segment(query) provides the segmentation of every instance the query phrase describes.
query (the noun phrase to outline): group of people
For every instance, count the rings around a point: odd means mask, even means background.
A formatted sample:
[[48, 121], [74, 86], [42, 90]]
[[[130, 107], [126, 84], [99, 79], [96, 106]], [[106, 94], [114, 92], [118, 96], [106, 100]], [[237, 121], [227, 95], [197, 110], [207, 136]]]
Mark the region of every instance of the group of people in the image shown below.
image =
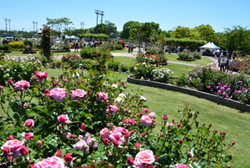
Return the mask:
[[133, 47], [134, 47], [132, 43], [130, 44], [128, 44], [128, 53], [133, 53]]
[[226, 54], [221, 53], [218, 58], [218, 66], [220, 67], [220, 71], [223, 72], [227, 72], [228, 74], [228, 72], [233, 70], [233, 68], [234, 56], [233, 59], [229, 56]]

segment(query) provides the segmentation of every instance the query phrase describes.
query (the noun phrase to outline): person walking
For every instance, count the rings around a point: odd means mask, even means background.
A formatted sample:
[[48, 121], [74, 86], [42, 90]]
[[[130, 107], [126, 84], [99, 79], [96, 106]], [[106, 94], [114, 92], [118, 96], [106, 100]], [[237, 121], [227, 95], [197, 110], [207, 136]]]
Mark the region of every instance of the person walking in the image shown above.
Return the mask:
[[218, 58], [218, 67], [220, 67], [221, 59], [223, 56], [222, 52], [221, 54]]
[[131, 49], [130, 50], [132, 54], [133, 52], [133, 44], [131, 43], [130, 47]]
[[227, 58], [228, 57], [224, 56], [220, 59], [220, 71], [225, 72], [225, 66], [227, 62]]
[[130, 53], [130, 51], [131, 47], [130, 49], [131, 45], [129, 43], [128, 45], [128, 53]]
[[78, 51], [79, 43], [80, 42], [76, 41], [75, 46], [75, 51], [79, 52]]

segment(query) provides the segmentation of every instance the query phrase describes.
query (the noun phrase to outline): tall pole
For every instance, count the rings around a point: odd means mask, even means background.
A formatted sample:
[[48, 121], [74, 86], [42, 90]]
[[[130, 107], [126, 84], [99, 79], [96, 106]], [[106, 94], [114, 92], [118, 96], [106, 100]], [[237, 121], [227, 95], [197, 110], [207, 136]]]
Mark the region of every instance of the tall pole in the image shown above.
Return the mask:
[[6, 27], [6, 33], [7, 31], [7, 23], [8, 19], [6, 18], [5, 17]]
[[33, 23], [33, 33], [35, 30], [35, 21], [31, 22]]
[[102, 34], [102, 29], [103, 19], [104, 11], [101, 11], [101, 32]]
[[36, 31], [38, 31], [37, 26], [38, 22], [36, 22]]
[[100, 10], [95, 10], [96, 15], [97, 13], [96, 24], [96, 35], [97, 33], [98, 20], [99, 11]]
[[9, 31], [11, 31], [10, 27], [10, 23], [11, 19], [8, 19], [9, 23]]

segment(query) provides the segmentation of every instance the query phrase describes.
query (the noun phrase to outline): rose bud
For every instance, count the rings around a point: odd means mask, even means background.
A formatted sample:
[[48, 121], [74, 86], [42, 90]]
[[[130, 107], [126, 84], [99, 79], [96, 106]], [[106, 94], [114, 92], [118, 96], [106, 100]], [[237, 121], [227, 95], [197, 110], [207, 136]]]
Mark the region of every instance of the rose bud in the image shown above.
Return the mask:
[[67, 153], [63, 158], [66, 163], [67, 161], [67, 163], [72, 161], [73, 159], [72, 154]]
[[119, 146], [119, 142], [116, 140], [113, 141], [114, 146]]
[[210, 141], [214, 140], [212, 139], [214, 138], [210, 138]]
[[183, 142], [182, 138], [181, 140], [180, 138], [179, 143], [182, 144]]
[[127, 139], [129, 138], [129, 133], [127, 132], [124, 133], [124, 138]]
[[134, 130], [132, 130], [128, 133], [131, 135], [135, 134], [134, 133]]
[[187, 152], [187, 156], [190, 158], [193, 156], [191, 152]]
[[177, 127], [181, 127], [181, 126], [180, 122], [178, 125], [177, 123]]
[[235, 141], [234, 142], [233, 140], [232, 145], [235, 145]]
[[9, 140], [13, 140], [14, 139], [13, 135], [9, 135], [8, 141]]
[[132, 157], [129, 157], [127, 161], [128, 165], [132, 166], [134, 163], [134, 161]]
[[21, 146], [20, 153], [25, 156], [25, 154], [26, 156], [29, 152], [26, 146], [23, 146], [22, 148]]
[[60, 157], [62, 156], [62, 152], [59, 148], [59, 151], [58, 149], [56, 153], [55, 156]]
[[108, 146], [110, 142], [106, 137], [105, 139], [104, 137], [103, 144], [107, 146], [107, 144]]
[[141, 136], [145, 136], [147, 134], [143, 133], [142, 132]]
[[194, 157], [192, 160], [193, 162], [197, 160], [195, 159]]
[[138, 143], [136, 143], [135, 146], [135, 148], [140, 148], [140, 144]]

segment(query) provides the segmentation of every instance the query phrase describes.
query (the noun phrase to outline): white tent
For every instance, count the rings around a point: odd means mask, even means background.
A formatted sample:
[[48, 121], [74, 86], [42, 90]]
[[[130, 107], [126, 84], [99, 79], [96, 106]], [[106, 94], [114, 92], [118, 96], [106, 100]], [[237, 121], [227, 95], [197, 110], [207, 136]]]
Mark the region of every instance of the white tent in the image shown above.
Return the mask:
[[208, 43], [198, 48], [203, 49], [213, 49], [211, 50], [216, 49], [214, 50], [219, 49], [221, 49], [213, 43], [208, 42]]

